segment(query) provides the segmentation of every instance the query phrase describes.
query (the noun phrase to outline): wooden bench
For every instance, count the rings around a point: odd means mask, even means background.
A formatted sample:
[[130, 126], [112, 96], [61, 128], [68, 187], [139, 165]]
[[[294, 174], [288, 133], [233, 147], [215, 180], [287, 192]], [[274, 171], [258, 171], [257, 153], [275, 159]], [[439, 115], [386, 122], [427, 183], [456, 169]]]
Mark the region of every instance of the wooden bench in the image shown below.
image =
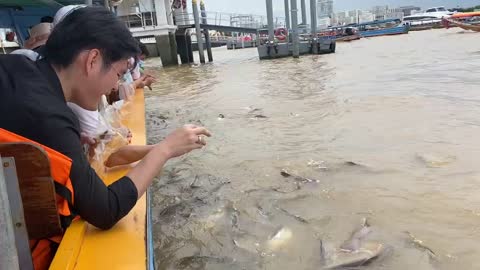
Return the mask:
[[51, 177], [49, 158], [43, 149], [31, 143], [5, 143], [0, 145], [0, 155], [2, 163], [0, 170], [0, 241], [2, 248], [0, 252], [0, 269], [17, 269], [28, 270], [33, 269], [29, 243], [29, 239], [39, 239], [46, 238], [61, 234], [63, 231], [57, 209], [54, 181]]

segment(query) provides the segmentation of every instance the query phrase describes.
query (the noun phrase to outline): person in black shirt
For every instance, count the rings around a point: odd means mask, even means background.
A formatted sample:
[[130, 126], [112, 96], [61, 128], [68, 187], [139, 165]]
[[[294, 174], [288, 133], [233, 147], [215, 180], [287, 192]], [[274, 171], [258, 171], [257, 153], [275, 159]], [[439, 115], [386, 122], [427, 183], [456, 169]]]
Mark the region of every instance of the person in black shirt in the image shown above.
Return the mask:
[[74, 11], [55, 27], [44, 48], [44, 58], [35, 62], [22, 55], [0, 55], [0, 127], [23, 136], [56, 150], [72, 159], [72, 166], [70, 176], [74, 190], [74, 211], [91, 224], [102, 229], [109, 229], [130, 211], [168, 160], [205, 146], [204, 136], [211, 136], [205, 128], [191, 125], [178, 129], [152, 148], [149, 153], [126, 175], [107, 187], [91, 167], [82, 151], [78, 119], [65, 103], [72, 102], [88, 110], [96, 110], [102, 95], [108, 94], [125, 72], [129, 72], [128, 59], [138, 54], [139, 50], [137, 43], [123, 22], [106, 9], [97, 7], [87, 7]]

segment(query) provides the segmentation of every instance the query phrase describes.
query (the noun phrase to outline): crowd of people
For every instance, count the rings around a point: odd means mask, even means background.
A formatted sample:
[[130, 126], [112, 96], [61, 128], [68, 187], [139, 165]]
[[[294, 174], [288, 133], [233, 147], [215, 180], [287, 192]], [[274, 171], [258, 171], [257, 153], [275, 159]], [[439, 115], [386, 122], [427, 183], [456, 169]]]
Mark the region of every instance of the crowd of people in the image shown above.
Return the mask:
[[[0, 142], [12, 142], [22, 138], [36, 142], [46, 149], [51, 159], [52, 167], [61, 166], [68, 171], [66, 179], [59, 179], [52, 173], [56, 186], [58, 205], [65, 205], [58, 210], [65, 230], [77, 215], [100, 229], [109, 229], [130, 211], [168, 160], [206, 146], [205, 137], [211, 136], [209, 131], [202, 127], [187, 125], [176, 130], [156, 145], [130, 145], [131, 132], [121, 124], [121, 109], [125, 103], [130, 101], [138, 88], [149, 87], [156, 81], [154, 77], [144, 72], [143, 61], [148, 55], [146, 47], [134, 38], [125, 24], [107, 9], [99, 7], [67, 6], [59, 10], [53, 18], [44, 17], [40, 23], [31, 29], [29, 38], [21, 49], [0, 57]], [[32, 246], [35, 269], [46, 269], [53, 256], [60, 237], [53, 239], [36, 239]], [[108, 186], [101, 179], [104, 168], [128, 164], [139, 161], [126, 175]], [[20, 135], [13, 140], [11, 134]]]
[[[137, 42], [141, 52], [137, 55], [128, 59], [129, 71], [124, 74], [109, 94], [103, 95], [97, 110], [87, 110], [72, 102], [67, 102], [68, 107], [72, 110], [79, 120], [81, 139], [83, 147], [91, 165], [101, 177], [107, 167], [114, 167], [137, 161], [144, 156], [135, 155], [133, 160], [129, 147], [124, 147], [131, 143], [131, 132], [125, 127], [121, 123], [120, 111], [124, 103], [130, 101], [135, 93], [136, 89], [147, 87], [150, 89], [155, 80], [153, 76], [144, 73], [144, 61], [149, 55], [148, 49], [143, 43]], [[46, 16], [41, 18], [40, 24], [33, 26], [30, 30], [30, 35], [22, 49], [16, 50], [11, 53], [27, 56], [31, 61], [36, 61], [42, 58], [42, 51], [54, 27], [62, 21], [65, 16], [78, 9], [87, 7], [83, 5], [71, 5], [62, 8], [56, 13], [55, 17]]]

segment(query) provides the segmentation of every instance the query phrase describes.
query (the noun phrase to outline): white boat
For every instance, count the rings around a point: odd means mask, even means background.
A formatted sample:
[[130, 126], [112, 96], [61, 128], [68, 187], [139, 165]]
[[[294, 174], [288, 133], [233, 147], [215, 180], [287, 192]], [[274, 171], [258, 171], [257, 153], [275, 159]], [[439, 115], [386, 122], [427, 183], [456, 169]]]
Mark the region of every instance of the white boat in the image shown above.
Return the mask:
[[449, 11], [443, 7], [433, 7], [435, 8], [430, 8], [423, 12], [418, 13], [408, 16], [404, 17], [403, 20], [404, 24], [410, 25], [412, 31], [425, 30], [433, 28], [442, 27], [442, 18], [448, 18], [455, 13]]
[[455, 13], [450, 11], [449, 11], [444, 7], [433, 7], [435, 8], [430, 8], [428, 9], [424, 12], [417, 13], [403, 18], [404, 21], [414, 21], [428, 19], [441, 19], [445, 17], [449, 17]]

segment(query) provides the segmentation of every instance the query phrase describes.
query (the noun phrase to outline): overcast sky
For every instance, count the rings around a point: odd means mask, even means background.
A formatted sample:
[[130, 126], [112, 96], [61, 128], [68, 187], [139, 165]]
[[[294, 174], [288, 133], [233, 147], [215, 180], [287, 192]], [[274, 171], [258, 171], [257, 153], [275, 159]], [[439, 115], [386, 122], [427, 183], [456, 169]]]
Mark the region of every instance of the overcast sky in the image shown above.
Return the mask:
[[[480, 0], [334, 0], [334, 10], [339, 11], [357, 9], [368, 9], [375, 5], [388, 5], [395, 7], [406, 5], [413, 5], [420, 6], [423, 8], [427, 8], [437, 6], [455, 7], [458, 6], [468, 7], [478, 5], [480, 5]], [[266, 14], [265, 7], [265, 0], [204, 0], [206, 5], [207, 10], [234, 13], [242, 13], [263, 15]], [[284, 4], [284, 0], [273, 0], [274, 6], [274, 13], [276, 16], [280, 16], [284, 13], [283, 8]], [[310, 0], [305, 0], [308, 7]]]

